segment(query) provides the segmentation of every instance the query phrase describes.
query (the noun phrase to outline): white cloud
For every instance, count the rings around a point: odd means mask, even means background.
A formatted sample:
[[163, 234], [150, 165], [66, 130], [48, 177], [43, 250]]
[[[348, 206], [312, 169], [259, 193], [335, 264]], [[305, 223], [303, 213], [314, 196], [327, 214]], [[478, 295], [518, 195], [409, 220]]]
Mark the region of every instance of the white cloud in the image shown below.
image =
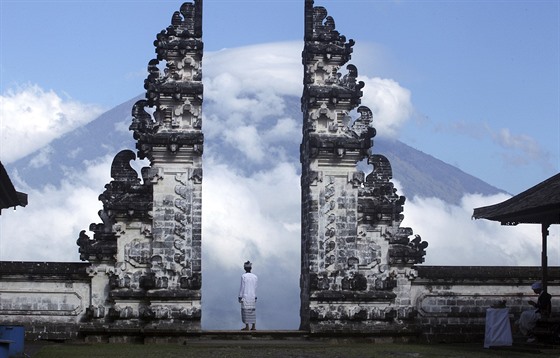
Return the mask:
[[[7, 90], [4, 94], [0, 95], [0, 135], [1, 139], [0, 150], [0, 159], [7, 164], [25, 156], [45, 146], [53, 140], [78, 127], [96, 118], [102, 111], [100, 107], [93, 105], [83, 104], [71, 99], [64, 99], [54, 92], [44, 90], [37, 85], [26, 85], [19, 88]], [[43, 155], [40, 160], [44, 161], [48, 157]]]
[[[294, 133], [301, 133], [299, 122], [291, 121], [284, 95], [300, 96], [302, 91], [301, 76], [301, 63], [299, 59], [302, 43], [298, 42], [282, 43], [250, 46], [204, 54], [204, 109], [203, 130], [207, 138], [216, 137], [220, 146], [217, 150], [237, 150], [249, 162], [260, 163], [273, 152], [276, 156], [282, 151], [276, 146], [270, 146], [270, 143], [278, 143]], [[279, 132], [273, 134], [273, 128]], [[225, 143], [230, 147], [222, 147]], [[277, 116], [282, 116], [278, 121]]]
[[510, 167], [518, 169], [522, 166], [526, 166], [535, 163], [542, 168], [548, 173], [552, 173], [556, 172], [557, 165], [554, 164], [554, 157], [538, 140], [531, 136], [524, 134], [515, 134], [508, 128], [493, 128], [489, 123], [473, 121], [458, 120], [453, 122], [442, 124], [435, 124], [434, 129], [439, 132], [448, 132], [473, 138], [479, 142], [488, 141], [492, 143], [493, 147], [501, 158], [501, 162], [506, 164]]
[[497, 143], [506, 148], [514, 148], [524, 149], [529, 151], [534, 152], [536, 148], [536, 143], [532, 137], [525, 135], [513, 135], [508, 128], [503, 128], [498, 131], [492, 134]]
[[535, 138], [524, 134], [518, 135], [513, 135], [508, 128], [504, 128], [494, 131], [488, 126], [486, 126], [494, 143], [495, 143], [504, 149], [502, 157], [506, 162], [513, 166], [524, 165], [530, 163], [537, 162], [541, 163], [543, 167], [549, 170], [554, 170], [555, 166], [551, 162], [551, 154], [545, 151]]
[[[486, 220], [475, 220], [471, 219], [474, 208], [498, 203], [510, 198], [505, 194], [499, 194], [485, 197], [478, 194], [467, 194], [462, 198], [461, 205], [452, 205], [435, 198], [423, 198], [415, 197], [407, 201], [404, 212], [405, 218], [402, 225], [410, 227], [425, 240], [429, 243], [425, 263], [429, 265], [470, 265], [497, 266], [540, 265], [541, 240], [540, 235], [540, 225], [501, 226], [499, 223]], [[559, 248], [551, 244], [549, 255], [551, 257], [550, 264], [557, 265]], [[558, 242], [558, 230], [551, 230], [550, 242]], [[461, 254], [457, 256], [459, 250]]]
[[249, 257], [263, 263], [272, 257], [286, 258], [299, 255], [299, 229], [294, 231], [294, 226], [299, 223], [299, 176], [293, 163], [279, 163], [270, 170], [244, 175], [224, 164], [216, 162], [211, 158], [206, 159], [203, 189], [203, 221], [204, 251], [215, 258], [225, 268], [236, 268]]
[[411, 100], [411, 94], [409, 90], [400, 86], [397, 82], [391, 79], [373, 78], [361, 77], [360, 80], [366, 84], [363, 90], [364, 95], [362, 99], [362, 104], [369, 107], [373, 113], [373, 125], [376, 129], [379, 136], [396, 138], [400, 129], [411, 116], [414, 110]]
[[241, 76], [236, 77], [232, 74], [228, 73], [224, 73], [214, 77], [209, 77], [205, 82], [205, 98], [216, 103], [214, 111], [218, 117], [228, 125], [234, 127], [250, 122], [260, 122], [263, 118], [283, 112], [285, 108], [284, 101], [281, 93], [273, 91], [272, 88], [266, 89], [244, 84], [245, 79]]
[[[110, 179], [110, 165], [113, 158], [105, 157], [92, 162], [84, 172], [78, 169], [68, 170], [64, 179], [59, 186], [48, 185], [40, 188], [30, 188], [19, 182], [17, 184], [18, 189], [27, 193], [29, 202], [26, 207], [3, 213], [0, 217], [0, 260], [55, 261], [79, 261], [78, 248], [75, 242], [81, 230], [88, 230], [90, 222], [100, 222], [97, 212], [102, 208], [102, 204], [97, 200], [104, 186]], [[19, 181], [19, 177], [11, 177], [12, 181]]]
[[274, 142], [285, 141], [295, 143], [301, 143], [301, 126], [299, 122], [292, 118], [284, 117], [278, 119], [272, 128], [271, 128], [263, 134], [264, 139], [268, 142]]
[[131, 117], [125, 119], [125, 120], [117, 122], [114, 125], [115, 131], [124, 133], [129, 134], [130, 132], [129, 128], [132, 120], [132, 116], [129, 116]]
[[238, 127], [224, 130], [224, 134], [225, 140], [241, 151], [248, 158], [256, 162], [261, 162], [264, 157], [263, 149], [260, 137], [257, 130], [254, 126], [240, 126]]
[[[286, 151], [278, 145], [283, 141], [294, 143], [301, 141], [301, 115], [298, 103], [286, 103], [286, 95], [300, 97], [302, 92], [302, 67], [300, 58], [303, 45], [301, 41], [250, 46], [224, 50], [207, 54], [204, 58], [204, 118], [203, 129], [207, 137], [218, 136], [227, 144], [239, 152], [249, 161], [255, 163], [262, 163], [265, 158], [275, 157], [284, 158]], [[362, 77], [358, 78], [365, 82], [362, 104], [367, 106], [374, 112], [374, 125], [379, 136], [396, 137], [400, 129], [413, 113], [410, 91], [391, 79]]]
[[[286, 42], [256, 45], [205, 53], [204, 60], [203, 77], [206, 84], [211, 88], [205, 87], [205, 95], [211, 95], [216, 92], [224, 93], [228, 96], [241, 94], [249, 92], [258, 93], [266, 93], [271, 90], [280, 95], [302, 95], [302, 76], [301, 53], [303, 46], [303, 42], [292, 41], [294, 42]], [[227, 93], [213, 84], [221, 83], [228, 89]]]
[[53, 150], [51, 146], [47, 145], [47, 146], [41, 148], [34, 156], [30, 161], [30, 166], [34, 168], [39, 168], [49, 164], [50, 160], [50, 156], [53, 154]]

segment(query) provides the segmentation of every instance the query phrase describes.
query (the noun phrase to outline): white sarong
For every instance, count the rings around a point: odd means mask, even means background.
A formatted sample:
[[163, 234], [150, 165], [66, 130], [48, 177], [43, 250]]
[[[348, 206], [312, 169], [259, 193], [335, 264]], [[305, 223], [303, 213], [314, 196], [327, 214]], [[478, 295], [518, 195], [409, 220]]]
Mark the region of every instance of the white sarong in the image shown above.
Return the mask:
[[251, 300], [243, 299], [241, 303], [241, 312], [242, 322], [245, 324], [252, 324], [256, 323], [256, 300]]
[[524, 335], [527, 335], [533, 332], [532, 331], [536, 326], [537, 321], [540, 319], [541, 315], [537, 311], [537, 309], [533, 309], [531, 310], [527, 310], [522, 312], [520, 317], [517, 323], [518, 323], [520, 332]]

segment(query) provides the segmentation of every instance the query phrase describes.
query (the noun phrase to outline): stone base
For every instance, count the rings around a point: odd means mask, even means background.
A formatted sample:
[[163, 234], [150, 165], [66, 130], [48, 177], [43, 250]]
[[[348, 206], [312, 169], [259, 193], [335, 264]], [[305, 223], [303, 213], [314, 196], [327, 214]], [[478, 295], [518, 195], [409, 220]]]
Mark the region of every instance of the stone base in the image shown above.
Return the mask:
[[313, 336], [318, 337], [322, 336], [359, 337], [418, 337], [420, 334], [420, 328], [412, 322], [400, 323], [393, 321], [389, 321], [385, 322], [368, 320], [364, 321], [334, 320], [325, 320], [323, 321], [314, 321], [310, 322], [309, 332]]
[[180, 322], [168, 322], [156, 324], [151, 323], [145, 324], [134, 323], [130, 324], [123, 322], [116, 324], [90, 323], [81, 324], [79, 327], [79, 337], [83, 338], [85, 342], [94, 343], [104, 342], [115, 343], [184, 343], [176, 338], [188, 336], [199, 336], [201, 331], [200, 321], [182, 321]]

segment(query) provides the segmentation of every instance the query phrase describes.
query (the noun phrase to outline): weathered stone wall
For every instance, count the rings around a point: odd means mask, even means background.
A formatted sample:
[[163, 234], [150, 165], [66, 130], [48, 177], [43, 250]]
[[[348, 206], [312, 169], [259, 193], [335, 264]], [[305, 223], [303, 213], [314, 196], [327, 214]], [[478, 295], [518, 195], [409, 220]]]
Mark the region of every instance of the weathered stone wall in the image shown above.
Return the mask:
[[[363, 320], [366, 310], [381, 312], [380, 308], [387, 307], [387, 301], [357, 296], [343, 300], [334, 292], [330, 295], [325, 294], [321, 302], [314, 305], [314, 309], [320, 309], [333, 314], [344, 314], [345, 304], [352, 302], [355, 310], [355, 318], [342, 323], [336, 322], [326, 330], [315, 330], [315, 333], [348, 334], [352, 332], [372, 336], [378, 335], [421, 339], [432, 343], [441, 342], [482, 341], [484, 335], [486, 309], [502, 301], [506, 302], [512, 323], [528, 307], [527, 300], [536, 298], [529, 286], [541, 278], [541, 270], [537, 267], [489, 267], [417, 266], [418, 277], [413, 280], [405, 280], [409, 285], [399, 285], [405, 292], [398, 294], [400, 301], [395, 300], [389, 307], [406, 307], [417, 314], [404, 324], [399, 325], [391, 324], [397, 317], [392, 315], [378, 316], [378, 321], [386, 324], [378, 324], [376, 329], [363, 330]], [[96, 277], [86, 263], [6, 262], [0, 262], [0, 325], [24, 325], [27, 339], [69, 340], [77, 338], [79, 333], [92, 339], [117, 342], [144, 341], [167, 334], [173, 336], [189, 330], [170, 330], [163, 327], [125, 330], [118, 326], [107, 325], [92, 327], [87, 323], [95, 293], [101, 288], [96, 286]], [[549, 268], [550, 281], [548, 290], [553, 296], [553, 316], [560, 316], [560, 267]]]
[[[412, 282], [411, 291], [411, 299], [418, 312], [417, 322], [420, 329], [422, 338], [430, 342], [451, 342], [480, 340], [484, 338], [486, 309], [504, 300], [510, 311], [510, 318], [512, 323], [519, 318], [522, 311], [532, 307], [527, 304], [527, 300], [537, 300], [530, 287], [533, 282], [541, 280], [542, 274], [540, 267], [510, 267], [418, 266], [418, 277]], [[553, 317], [560, 314], [560, 268], [549, 268], [549, 280], [548, 291], [552, 296]]]
[[86, 311], [90, 304], [91, 287], [90, 282], [90, 277], [86, 271], [88, 264], [76, 263], [20, 262], [0, 262], [0, 325], [24, 325], [27, 339], [47, 339], [52, 340], [77, 338], [78, 324], [85, 317]]

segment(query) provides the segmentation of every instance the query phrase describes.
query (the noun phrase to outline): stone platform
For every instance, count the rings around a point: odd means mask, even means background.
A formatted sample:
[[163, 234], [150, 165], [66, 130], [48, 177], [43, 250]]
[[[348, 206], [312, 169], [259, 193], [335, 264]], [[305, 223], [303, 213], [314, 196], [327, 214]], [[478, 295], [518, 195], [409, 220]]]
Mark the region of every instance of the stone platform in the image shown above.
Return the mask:
[[299, 330], [257, 330], [253, 331], [231, 330], [209, 330], [197, 332], [189, 332], [166, 329], [136, 329], [118, 330], [107, 327], [103, 329], [84, 328], [80, 329], [80, 339], [87, 343], [133, 343], [156, 344], [189, 344], [197, 342], [214, 341], [261, 341], [265, 342], [276, 341], [320, 341], [324, 340], [340, 342], [407, 342], [416, 341], [421, 331], [391, 332], [366, 333], [358, 332], [350, 332], [346, 333], [334, 332], [330, 333], [326, 332], [315, 333]]

